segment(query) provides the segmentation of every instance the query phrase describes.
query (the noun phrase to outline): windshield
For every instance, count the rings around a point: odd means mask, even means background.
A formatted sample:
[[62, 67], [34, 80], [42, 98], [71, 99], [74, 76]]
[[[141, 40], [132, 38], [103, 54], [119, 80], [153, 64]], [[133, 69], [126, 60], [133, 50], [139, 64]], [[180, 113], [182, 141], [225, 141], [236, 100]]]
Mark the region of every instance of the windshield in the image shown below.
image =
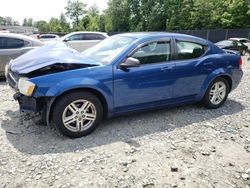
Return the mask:
[[219, 42], [218, 41], [217, 45], [226, 46], [230, 46], [231, 45], [233, 41], [230, 41], [227, 40]]
[[105, 64], [109, 64], [122, 52], [134, 41], [134, 38], [125, 36], [112, 36], [114, 37], [110, 37], [104, 40], [93, 47], [81, 53], [85, 56], [88, 57]]

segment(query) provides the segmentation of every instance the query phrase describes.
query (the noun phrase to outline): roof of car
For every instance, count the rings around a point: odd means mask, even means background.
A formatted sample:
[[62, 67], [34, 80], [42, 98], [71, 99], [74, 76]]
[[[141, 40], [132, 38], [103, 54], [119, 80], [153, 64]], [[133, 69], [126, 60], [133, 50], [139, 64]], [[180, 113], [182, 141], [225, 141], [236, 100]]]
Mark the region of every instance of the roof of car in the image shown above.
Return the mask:
[[76, 32], [72, 32], [61, 37], [61, 39], [64, 39], [72, 35], [77, 34], [82, 34], [80, 33], [87, 34], [100, 34], [105, 36], [108, 37], [108, 34], [103, 32], [98, 32], [84, 31], [78, 31]]
[[204, 42], [208, 42], [207, 40], [197, 37], [190, 35], [182, 34], [178, 33], [162, 32], [134, 32], [130, 33], [123, 33], [119, 35], [123, 36], [127, 36], [132, 37], [138, 39], [148, 38], [157, 37], [182, 37], [193, 40], [199, 40]]
[[59, 35], [53, 34], [40, 34], [40, 36], [57, 36]]

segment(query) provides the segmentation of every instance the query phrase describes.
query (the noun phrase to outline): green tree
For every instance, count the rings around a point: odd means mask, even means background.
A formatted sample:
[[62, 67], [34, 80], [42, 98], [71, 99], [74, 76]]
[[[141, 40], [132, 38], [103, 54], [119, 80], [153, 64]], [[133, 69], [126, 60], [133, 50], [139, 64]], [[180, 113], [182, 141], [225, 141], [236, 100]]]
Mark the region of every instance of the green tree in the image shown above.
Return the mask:
[[59, 17], [59, 23], [61, 28], [61, 32], [69, 32], [70, 30], [70, 25], [67, 21], [67, 20], [64, 14], [62, 12]]
[[105, 32], [105, 15], [103, 14], [101, 15], [100, 15], [98, 24], [99, 30], [99, 31], [104, 32]]
[[50, 30], [49, 24], [45, 21], [37, 21], [35, 26], [37, 27], [40, 32], [49, 32]]
[[129, 31], [129, 28], [130, 12], [128, 0], [110, 0], [108, 3], [109, 8], [108, 9], [106, 12], [106, 19], [107, 25], [106, 29], [109, 31], [116, 31], [120, 32]]
[[82, 17], [86, 12], [86, 4], [85, 4], [78, 0], [69, 0], [67, 6], [65, 7], [66, 11], [66, 15], [73, 21], [73, 25], [74, 27], [78, 27], [79, 25], [80, 20]]

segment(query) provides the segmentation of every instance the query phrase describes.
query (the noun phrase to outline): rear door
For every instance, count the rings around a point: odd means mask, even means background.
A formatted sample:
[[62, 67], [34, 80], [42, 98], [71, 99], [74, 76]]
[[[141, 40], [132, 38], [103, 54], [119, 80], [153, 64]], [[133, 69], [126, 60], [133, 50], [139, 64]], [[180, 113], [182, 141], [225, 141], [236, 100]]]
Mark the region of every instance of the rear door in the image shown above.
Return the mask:
[[176, 98], [183, 98], [183, 100], [193, 99], [199, 93], [204, 82], [207, 76], [215, 67], [216, 62], [212, 58], [208, 58], [205, 54], [209, 49], [209, 47], [203, 44], [198, 43], [190, 41], [186, 41], [181, 39], [175, 39], [175, 57], [176, 61], [175, 72], [176, 78], [174, 86], [173, 97]]

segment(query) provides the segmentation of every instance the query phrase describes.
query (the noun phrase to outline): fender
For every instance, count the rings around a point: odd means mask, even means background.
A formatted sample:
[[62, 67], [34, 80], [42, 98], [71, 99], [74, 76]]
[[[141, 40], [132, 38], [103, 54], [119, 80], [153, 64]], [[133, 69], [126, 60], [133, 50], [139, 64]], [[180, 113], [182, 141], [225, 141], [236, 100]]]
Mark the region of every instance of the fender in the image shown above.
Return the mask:
[[44, 116], [44, 120], [48, 126], [49, 124], [50, 126], [50, 116], [51, 109], [56, 99], [62, 95], [64, 93], [71, 90], [78, 89], [91, 89], [96, 91], [102, 94], [105, 99], [107, 104], [107, 108], [108, 112], [107, 111], [108, 116], [112, 116], [113, 112], [113, 104], [112, 91], [103, 83], [94, 79], [88, 78], [73, 78], [71, 79], [65, 80], [59, 83], [52, 87], [47, 91], [45, 95], [49, 100], [47, 101], [46, 110]]
[[223, 68], [219, 68], [213, 71], [213, 72], [209, 74], [203, 83], [200, 90], [199, 95], [197, 95], [197, 101], [203, 100], [202, 99], [204, 96], [208, 88], [213, 81], [217, 78], [221, 76], [225, 76], [230, 77], [231, 81], [232, 79], [232, 77], [228, 70], [228, 69]]

